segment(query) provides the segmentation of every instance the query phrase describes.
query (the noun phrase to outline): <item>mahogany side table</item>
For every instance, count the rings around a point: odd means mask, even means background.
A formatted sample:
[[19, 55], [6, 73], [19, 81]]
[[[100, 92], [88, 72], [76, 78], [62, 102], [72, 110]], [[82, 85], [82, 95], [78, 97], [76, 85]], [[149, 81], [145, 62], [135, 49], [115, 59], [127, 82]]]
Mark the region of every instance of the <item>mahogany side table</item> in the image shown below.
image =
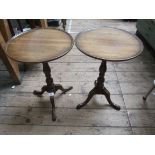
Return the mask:
[[78, 49], [83, 53], [88, 56], [102, 61], [99, 70], [99, 75], [98, 79], [94, 82], [95, 87], [90, 91], [87, 98], [83, 103], [79, 104], [76, 108], [79, 109], [86, 105], [94, 95], [98, 94], [105, 95], [106, 98], [109, 103], [114, 109], [119, 110], [120, 110], [120, 106], [117, 105], [113, 103], [110, 97], [110, 92], [106, 89], [104, 85], [105, 79], [105, 75], [107, 68], [106, 62], [109, 61], [115, 62], [118, 61], [123, 61], [131, 59], [136, 57], [140, 55], [143, 50], [143, 44], [138, 37], [126, 31], [114, 28], [106, 27], [101, 27], [103, 28], [94, 29], [82, 32], [77, 35], [75, 40], [75, 44]]
[[58, 84], [54, 84], [53, 79], [51, 76], [51, 70], [48, 63], [50, 61], [52, 61], [61, 57], [68, 53], [72, 48], [73, 44], [73, 39], [69, 34], [64, 31], [56, 29], [51, 28], [48, 28], [44, 29], [34, 29], [30, 31], [13, 38], [7, 43], [6, 49], [6, 53], [10, 58], [19, 62], [30, 63], [42, 63], [43, 65], [43, 71], [45, 75], [46, 79], [46, 85], [44, 85], [41, 89], [41, 91], [33, 91], [34, 95], [41, 96], [45, 91], [48, 92], [52, 106], [52, 120], [55, 121], [56, 119], [55, 111], [54, 94], [55, 94], [57, 90], [61, 90], [63, 94], [64, 93], [72, 89], [74, 87], [70, 87], [66, 89], [64, 89], [62, 85]]

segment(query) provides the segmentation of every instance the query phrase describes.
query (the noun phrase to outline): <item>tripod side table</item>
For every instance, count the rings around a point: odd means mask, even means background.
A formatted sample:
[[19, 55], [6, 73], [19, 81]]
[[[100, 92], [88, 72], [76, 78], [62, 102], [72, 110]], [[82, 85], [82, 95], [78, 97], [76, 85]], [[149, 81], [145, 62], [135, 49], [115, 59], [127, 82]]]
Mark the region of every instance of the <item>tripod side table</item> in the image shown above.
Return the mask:
[[120, 110], [120, 106], [117, 105], [113, 103], [110, 97], [110, 92], [106, 89], [104, 85], [105, 79], [104, 77], [107, 69], [106, 62], [109, 61], [115, 62], [118, 61], [123, 61], [131, 59], [137, 57], [143, 50], [143, 45], [141, 41], [134, 35], [126, 31], [114, 28], [106, 27], [101, 27], [103, 28], [94, 29], [86, 31], [79, 33], [76, 37], [75, 43], [77, 47], [81, 52], [90, 57], [101, 60], [102, 61], [99, 70], [99, 75], [98, 79], [94, 82], [95, 86], [89, 93], [87, 99], [81, 104], [77, 105], [77, 109], [79, 109], [86, 105], [94, 95], [98, 94], [105, 95], [105, 96], [109, 103], [114, 109], [119, 110]]
[[30, 63], [42, 63], [43, 65], [43, 71], [45, 75], [46, 79], [46, 85], [44, 85], [41, 89], [41, 91], [33, 91], [34, 95], [41, 96], [45, 91], [48, 92], [52, 106], [52, 120], [55, 121], [56, 119], [55, 111], [54, 94], [55, 94], [57, 90], [61, 90], [63, 94], [64, 93], [72, 89], [72, 87], [67, 88], [69, 89], [64, 89], [62, 85], [58, 84], [54, 84], [53, 79], [51, 76], [51, 70], [48, 63], [50, 61], [52, 61], [61, 57], [68, 53], [72, 48], [73, 44], [73, 40], [71, 36], [67, 33], [64, 31], [56, 29], [51, 28], [48, 28], [44, 29], [35, 29], [20, 35], [11, 39], [7, 44], [6, 49], [6, 53], [10, 58], [19, 62]]

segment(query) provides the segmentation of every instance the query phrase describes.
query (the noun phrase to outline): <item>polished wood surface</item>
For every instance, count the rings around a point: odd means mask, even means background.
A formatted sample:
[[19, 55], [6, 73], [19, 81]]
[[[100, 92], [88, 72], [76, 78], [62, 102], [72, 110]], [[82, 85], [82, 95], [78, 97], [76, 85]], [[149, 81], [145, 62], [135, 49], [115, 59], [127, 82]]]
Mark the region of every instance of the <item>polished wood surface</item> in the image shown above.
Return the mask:
[[90, 30], [83, 32], [79, 33], [76, 38], [76, 45], [79, 50], [85, 54], [91, 57], [102, 60], [114, 61], [118, 61], [127, 60], [133, 58], [137, 56], [141, 53], [143, 49], [143, 45], [141, 41], [134, 35], [133, 35], [126, 31], [114, 28], [104, 27], [102, 27], [102, 28]]
[[38, 29], [32, 30], [19, 36], [12, 39], [8, 42], [6, 50], [7, 55], [11, 58], [17, 61], [28, 63], [34, 63], [45, 62], [49, 61], [54, 60], [66, 54], [72, 48], [73, 44], [73, 40], [71, 36], [67, 33], [61, 30], [49, 28], [45, 28], [47, 29]]

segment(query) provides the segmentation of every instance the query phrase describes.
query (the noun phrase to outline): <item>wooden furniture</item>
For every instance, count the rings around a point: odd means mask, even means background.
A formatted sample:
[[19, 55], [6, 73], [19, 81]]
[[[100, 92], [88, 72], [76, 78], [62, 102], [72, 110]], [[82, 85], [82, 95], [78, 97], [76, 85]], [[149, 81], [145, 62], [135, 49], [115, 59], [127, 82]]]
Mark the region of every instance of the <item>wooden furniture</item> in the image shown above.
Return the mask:
[[143, 50], [143, 45], [141, 41], [134, 35], [130, 34], [130, 33], [123, 30], [112, 28], [106, 27], [102, 27], [102, 28], [90, 30], [83, 32], [79, 33], [76, 37], [75, 43], [78, 49], [85, 54], [93, 58], [101, 60], [102, 62], [99, 69], [99, 76], [97, 80], [95, 82], [95, 87], [90, 91], [86, 100], [81, 104], [77, 105], [77, 109], [79, 109], [86, 105], [94, 95], [99, 94], [105, 95], [105, 96], [109, 103], [114, 109], [119, 110], [120, 110], [120, 106], [117, 105], [113, 103], [110, 97], [110, 92], [106, 89], [104, 85], [105, 79], [105, 73], [107, 69], [106, 62], [109, 61], [122, 61], [131, 59], [137, 57]]
[[40, 19], [41, 28], [47, 28], [48, 26], [47, 19]]
[[6, 43], [12, 36], [10, 32], [9, 25], [7, 21], [8, 20], [2, 19], [0, 19], [0, 30], [5, 41]]
[[40, 96], [46, 91], [48, 92], [52, 106], [52, 120], [54, 121], [56, 120], [55, 111], [54, 94], [55, 94], [57, 90], [62, 90], [63, 94], [64, 93], [72, 89], [72, 87], [67, 88], [69, 89], [65, 89], [59, 84], [54, 84], [53, 79], [51, 76], [51, 72], [50, 68], [48, 64], [49, 61], [52, 61], [61, 57], [68, 53], [71, 49], [73, 45], [73, 40], [71, 36], [67, 33], [61, 30], [49, 28], [45, 28], [47, 29], [35, 29], [13, 38], [8, 42], [6, 50], [7, 55], [12, 59], [20, 62], [29, 63], [42, 63], [43, 65], [43, 71], [46, 77], [46, 85], [42, 87], [41, 91], [33, 91], [34, 95]]
[[5, 50], [5, 45], [7, 41], [11, 38], [11, 34], [7, 20], [3, 19], [0, 19], [0, 57], [5, 65], [8, 71], [16, 84], [20, 84], [20, 75], [19, 68], [17, 62], [12, 60], [6, 55]]

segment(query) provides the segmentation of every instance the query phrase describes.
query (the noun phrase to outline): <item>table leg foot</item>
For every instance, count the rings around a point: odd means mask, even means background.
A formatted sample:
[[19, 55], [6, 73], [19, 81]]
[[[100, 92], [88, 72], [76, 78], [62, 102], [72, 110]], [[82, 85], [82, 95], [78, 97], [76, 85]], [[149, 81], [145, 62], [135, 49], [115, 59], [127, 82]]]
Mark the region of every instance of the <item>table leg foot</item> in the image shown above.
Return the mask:
[[143, 97], [143, 100], [146, 101], [146, 97]]
[[114, 109], [119, 111], [121, 108], [120, 106], [115, 104], [112, 102], [110, 103], [109, 103]]

